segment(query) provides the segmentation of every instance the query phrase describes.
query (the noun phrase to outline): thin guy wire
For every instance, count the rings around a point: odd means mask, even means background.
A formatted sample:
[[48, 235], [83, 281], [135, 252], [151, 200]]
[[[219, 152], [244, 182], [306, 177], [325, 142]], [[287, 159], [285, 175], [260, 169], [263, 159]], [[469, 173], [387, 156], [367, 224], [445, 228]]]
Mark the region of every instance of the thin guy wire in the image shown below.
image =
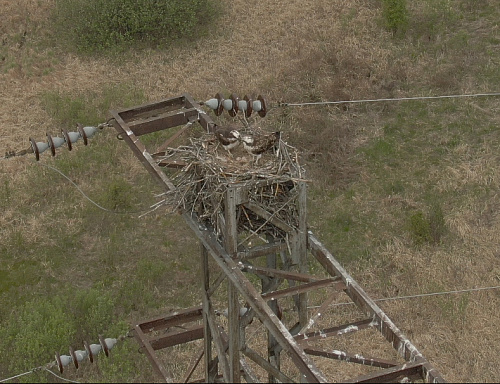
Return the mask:
[[149, 212], [149, 210], [136, 211], [124, 212], [111, 210], [104, 207], [103, 207], [94, 201], [83, 192], [78, 185], [74, 182], [67, 176], [58, 169], [49, 165], [39, 162], [36, 163], [40, 165], [48, 168], [58, 173], [71, 183], [86, 199], [100, 209], [105, 211], [108, 212], [116, 214], [136, 214], [140, 213]]
[[[389, 301], [405, 299], [425, 297], [430, 296], [434, 296], [450, 294], [465, 293], [477, 291], [489, 290], [498, 289], [500, 288], [500, 286], [494, 286], [488, 287], [475, 288], [460, 290], [448, 291], [428, 293], [415, 295], [401, 296], [387, 298], [375, 299], [373, 300], [374, 302]], [[355, 302], [345, 302], [341, 303], [331, 304], [330, 307], [338, 306], [351, 305]], [[311, 306], [310, 309], [319, 308], [319, 306]]]
[[71, 379], [67, 379], [58, 375], [49, 369], [48, 368], [44, 368], [44, 370], [50, 373], [56, 377], [62, 380], [73, 383], [79, 383], [81, 382], [70, 380]]
[[42, 367], [36, 367], [38, 368], [34, 368], [29, 371], [4, 379], [0, 380], [0, 384], [1, 383], [17, 378], [21, 377], [25, 375], [31, 374], [38, 370], [42, 369]]
[[319, 105], [337, 104], [354, 103], [366, 103], [373, 102], [396, 101], [423, 100], [451, 98], [472, 97], [499, 96], [500, 96], [500, 92], [495, 92], [493, 93], [487, 93], [465, 94], [435, 96], [402, 97], [400, 98], [389, 98], [373, 99], [351, 100], [332, 101], [316, 102], [292, 103], [279, 103], [278, 107], [279, 106], [296, 106]]

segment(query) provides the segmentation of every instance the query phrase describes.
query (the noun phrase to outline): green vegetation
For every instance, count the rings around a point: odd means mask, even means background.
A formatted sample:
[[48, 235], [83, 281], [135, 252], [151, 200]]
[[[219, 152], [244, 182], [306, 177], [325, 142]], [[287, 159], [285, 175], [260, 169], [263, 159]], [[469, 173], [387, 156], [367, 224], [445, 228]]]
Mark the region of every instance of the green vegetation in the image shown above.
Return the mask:
[[[262, 121], [267, 129], [283, 129], [290, 143], [303, 151], [308, 180], [308, 222], [310, 229], [371, 295], [380, 297], [438, 291], [478, 285], [478, 276], [487, 284], [496, 285], [500, 271], [485, 264], [499, 257], [494, 233], [498, 220], [498, 102], [490, 97], [295, 108], [273, 108]], [[54, 159], [46, 152], [41, 163], [20, 163], [16, 173], [0, 179], [0, 206], [6, 225], [0, 227], [0, 357], [0, 379], [52, 361], [55, 351], [66, 355], [70, 346], [81, 350], [83, 340], [96, 343], [99, 333], [111, 338], [126, 334], [133, 322], [199, 303], [199, 249], [196, 239], [181, 218], [162, 209], [138, 218], [159, 200], [154, 196], [162, 192], [123, 141], [116, 140], [114, 128], [103, 129], [84, 147], [80, 141], [71, 152], [61, 149]], [[498, 38], [493, 33], [500, 11], [492, 2], [461, 0], [454, 7], [448, 0], [384, 1], [371, 4], [368, 13], [359, 3], [341, 14], [342, 36], [323, 36], [305, 28], [307, 45], [299, 34], [282, 46], [296, 45], [293, 58], [283, 69], [275, 62], [277, 72], [262, 70], [262, 79], [252, 78], [252, 85], [273, 101], [313, 101], [465, 93], [472, 89], [489, 90], [500, 81]], [[217, 6], [215, 1], [67, 1], [58, 1], [53, 21], [64, 46], [88, 53], [147, 47], [163, 49], [204, 34]], [[88, 91], [56, 91], [66, 85], [37, 87], [38, 101], [54, 135], [62, 128], [72, 131], [76, 123], [93, 126], [106, 121], [109, 109], [137, 105], [164, 91], [153, 76], [145, 84], [130, 65], [129, 78]], [[64, 378], [89, 382], [150, 382], [155, 379], [143, 354], [138, 354], [134, 340], [116, 345], [109, 360], [101, 355], [97, 366], [66, 372]], [[21, 50], [22, 34], [18, 32], [0, 48], [1, 73], [11, 74], [20, 88], [52, 71], [55, 59], [51, 50], [37, 56], [37, 41], [29, 38]], [[458, 334], [473, 334], [471, 311], [482, 311], [474, 296], [440, 297], [430, 309], [420, 302], [403, 315], [442, 324], [449, 319]], [[197, 78], [168, 79], [180, 87], [212, 77], [200, 72], [207, 66], [205, 61], [196, 70]], [[145, 144], [154, 147], [176, 132], [171, 130], [140, 137]], [[19, 380], [41, 382], [53, 379], [41, 371]], [[360, 21], [365, 14], [378, 14], [374, 27]], [[426, 335], [419, 341], [430, 350], [439, 342]], [[224, 87], [246, 88], [235, 75]], [[363, 42], [373, 32], [379, 41], [368, 49]], [[77, 184], [79, 190], [58, 173], [42, 164], [53, 166]], [[259, 39], [258, 31], [248, 29], [245, 39]], [[311, 263], [311, 273], [320, 273], [316, 264]], [[221, 57], [228, 69], [234, 61]], [[229, 22], [224, 37], [233, 35]], [[193, 55], [189, 45], [181, 54]], [[399, 39], [387, 38], [387, 29]], [[477, 317], [482, 321], [492, 312]]]
[[126, 82], [124, 82], [118, 85], [105, 86], [101, 89], [95, 91], [77, 94], [73, 93], [63, 93], [51, 91], [44, 92], [40, 96], [42, 105], [51, 118], [66, 129], [70, 130], [70, 127], [75, 127], [77, 122], [86, 125], [95, 125], [104, 122], [109, 110], [121, 107], [131, 106], [143, 103], [146, 99], [142, 89], [137, 88]]
[[[139, 213], [145, 213], [156, 200], [153, 195], [160, 191], [146, 170], [131, 172], [128, 165], [136, 160], [123, 141], [116, 140], [114, 128], [106, 128], [90, 139], [87, 147], [78, 141], [71, 152], [60, 149], [56, 158], [44, 157], [44, 164], [60, 171], [77, 183], [86, 196], [108, 211], [102, 210], [87, 200], [73, 185], [52, 169], [36, 164], [28, 170], [28, 182], [25, 186], [4, 180], [0, 186], [0, 206], [13, 211], [16, 221], [25, 223], [22, 229], [16, 226], [3, 229], [0, 247], [0, 308], [11, 308], [0, 312], [0, 355], [13, 357], [0, 364], [0, 372], [21, 372], [52, 361], [55, 352], [68, 355], [68, 348], [83, 349], [83, 340], [97, 343], [99, 334], [115, 338], [128, 332], [132, 313], [145, 314], [155, 308], [185, 307], [196, 292], [186, 295], [176, 294], [183, 286], [179, 281], [196, 287], [196, 272], [192, 274], [191, 255], [197, 251], [197, 246], [168, 242], [164, 230], [166, 225], [174, 225], [183, 232], [179, 217], [162, 218], [153, 214], [138, 220]], [[70, 130], [79, 122], [90, 125], [106, 121], [105, 112], [117, 105], [126, 106], [141, 104], [144, 100], [142, 93], [124, 84], [118, 87], [103, 88], [100, 93], [82, 93], [76, 96], [48, 91], [40, 95], [42, 104], [56, 126]], [[99, 373], [87, 370], [86, 379], [112, 382], [128, 380], [141, 370], [141, 381], [152, 381], [151, 373], [138, 367], [147, 363], [141, 358], [129, 361], [128, 355], [136, 350], [136, 344], [125, 342], [115, 348], [109, 362], [99, 355]], [[52, 379], [45, 372], [20, 378], [24, 381], [45, 382]], [[178, 271], [176, 279], [164, 279], [165, 274], [170, 268]], [[158, 252], [166, 257], [158, 259]]]
[[395, 35], [404, 35], [408, 27], [409, 21], [409, 13], [407, 7], [406, 0], [383, 0], [383, 15], [386, 27]]
[[53, 18], [53, 25], [58, 37], [67, 50], [74, 46], [79, 53], [92, 53], [97, 52], [123, 50], [132, 46], [136, 47], [146, 45], [158, 48], [168, 48], [176, 39], [191, 39], [202, 36], [211, 24], [216, 13], [216, 2], [209, 0], [170, 0], [166, 1], [132, 0], [69, 0], [56, 2]]

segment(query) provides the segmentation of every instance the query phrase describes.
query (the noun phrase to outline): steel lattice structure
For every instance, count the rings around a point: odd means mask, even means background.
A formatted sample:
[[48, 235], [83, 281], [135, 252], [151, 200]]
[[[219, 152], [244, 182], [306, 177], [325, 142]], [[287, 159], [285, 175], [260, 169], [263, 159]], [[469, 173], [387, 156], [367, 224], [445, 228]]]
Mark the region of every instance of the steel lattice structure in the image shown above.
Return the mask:
[[[184, 218], [201, 244], [200, 254], [202, 302], [200, 306], [185, 309], [133, 325], [135, 336], [162, 381], [261, 382], [265, 376], [269, 382], [329, 382], [333, 381], [356, 382], [382, 382], [401, 381], [446, 382], [441, 376], [312, 233], [308, 231], [306, 216], [306, 185], [304, 181], [294, 180], [294, 209], [298, 216], [296, 226], [291, 226], [266, 208], [248, 198], [256, 188], [268, 188], [272, 182], [257, 180], [226, 185], [218, 231], [199, 218], [198, 212], [182, 212]], [[145, 167], [167, 192], [176, 188], [165, 169], [181, 167], [178, 163], [157, 160], [157, 154], [170, 146], [195, 122], [207, 133], [214, 125], [212, 119], [189, 94], [127, 109], [110, 111], [114, 127]], [[241, 244], [241, 230], [238, 225], [239, 216], [249, 213], [264, 220], [269, 225], [274, 226], [285, 235], [278, 237], [268, 236], [265, 242], [253, 246]], [[162, 360], [177, 347], [195, 344], [190, 364], [182, 378], [176, 378]], [[357, 346], [366, 339], [370, 345], [387, 344], [391, 352], [387, 358], [378, 355], [385, 347], [375, 348], [376, 355], [368, 357], [364, 350], [354, 353], [334, 348], [343, 343], [348, 345], [354, 334]], [[356, 305], [358, 317], [339, 323], [329, 323], [330, 319], [337, 319], [330, 305], [342, 297]], [[154, 152], [146, 148], [139, 136], [183, 126]], [[357, 367], [353, 377], [338, 377], [338, 362]], [[256, 334], [255, 327], [262, 327], [266, 331]]]

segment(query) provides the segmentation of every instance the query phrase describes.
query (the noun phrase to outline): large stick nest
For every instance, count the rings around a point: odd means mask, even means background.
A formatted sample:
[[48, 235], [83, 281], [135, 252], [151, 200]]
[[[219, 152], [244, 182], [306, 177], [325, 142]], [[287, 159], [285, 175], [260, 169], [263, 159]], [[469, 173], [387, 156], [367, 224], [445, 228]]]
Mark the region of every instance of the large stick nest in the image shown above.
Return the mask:
[[[298, 226], [297, 198], [298, 194], [297, 182], [305, 180], [305, 169], [298, 163], [298, 151], [280, 138], [276, 147], [263, 154], [256, 165], [252, 156], [245, 151], [241, 145], [232, 151], [233, 157], [220, 145], [213, 134], [206, 133], [201, 138], [190, 138], [190, 144], [168, 149], [160, 154], [156, 154], [155, 159], [158, 163], [167, 164], [167, 174], [177, 189], [163, 193], [164, 199], [161, 203], [176, 211], [196, 213], [200, 221], [215, 229], [216, 233], [220, 236], [224, 219], [224, 201], [227, 189], [234, 186], [243, 187], [247, 194], [249, 202], [258, 205], [272, 215], [264, 219], [242, 205], [237, 207], [237, 215], [238, 231], [248, 232], [263, 239], [269, 235], [275, 238], [284, 238], [288, 235], [283, 230], [270, 223], [277, 218], [296, 230]], [[173, 171], [173, 165], [178, 167]]]

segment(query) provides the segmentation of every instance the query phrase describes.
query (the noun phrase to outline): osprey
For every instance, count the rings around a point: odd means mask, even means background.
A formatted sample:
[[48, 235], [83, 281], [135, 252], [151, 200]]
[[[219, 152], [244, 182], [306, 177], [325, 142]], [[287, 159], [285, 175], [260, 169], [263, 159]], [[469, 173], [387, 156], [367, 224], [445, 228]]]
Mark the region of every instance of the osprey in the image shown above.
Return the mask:
[[227, 150], [229, 155], [232, 157], [231, 149], [236, 148], [240, 143], [240, 134], [238, 130], [231, 126], [225, 127], [220, 127], [216, 126], [214, 133], [216, 137], [220, 143], [223, 147], [223, 148]]
[[241, 137], [241, 140], [246, 151], [253, 156], [255, 160], [256, 165], [263, 153], [276, 146], [277, 143], [279, 142], [281, 133], [278, 131], [270, 134], [264, 135], [246, 135]]

